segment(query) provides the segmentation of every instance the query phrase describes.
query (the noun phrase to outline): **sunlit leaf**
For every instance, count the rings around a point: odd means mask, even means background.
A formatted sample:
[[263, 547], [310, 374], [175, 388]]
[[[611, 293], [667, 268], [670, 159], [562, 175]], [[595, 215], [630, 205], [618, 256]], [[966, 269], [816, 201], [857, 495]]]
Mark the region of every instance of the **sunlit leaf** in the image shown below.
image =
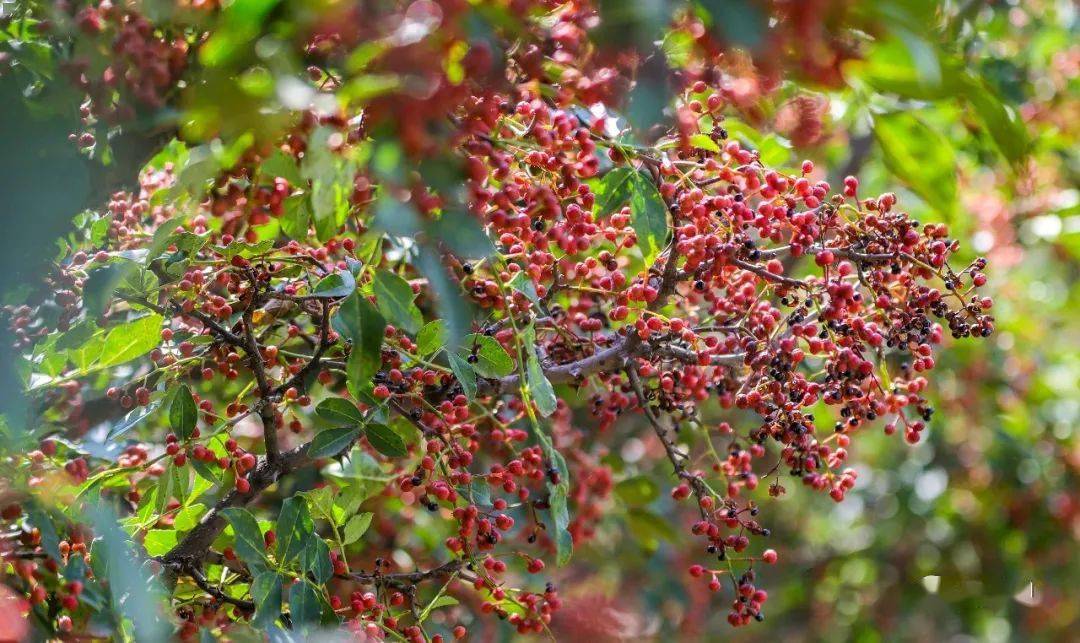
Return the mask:
[[422, 315], [413, 301], [415, 294], [408, 282], [396, 274], [384, 270], [380, 270], [375, 273], [372, 285], [378, 308], [385, 318], [398, 327], [411, 334], [415, 334], [420, 328], [423, 322]]
[[874, 134], [882, 150], [885, 163], [889, 170], [902, 180], [932, 208], [947, 217], [951, 216], [954, 210], [957, 191], [957, 174], [955, 157], [951, 143], [937, 130], [931, 127], [910, 112], [896, 112], [876, 116], [874, 122]]

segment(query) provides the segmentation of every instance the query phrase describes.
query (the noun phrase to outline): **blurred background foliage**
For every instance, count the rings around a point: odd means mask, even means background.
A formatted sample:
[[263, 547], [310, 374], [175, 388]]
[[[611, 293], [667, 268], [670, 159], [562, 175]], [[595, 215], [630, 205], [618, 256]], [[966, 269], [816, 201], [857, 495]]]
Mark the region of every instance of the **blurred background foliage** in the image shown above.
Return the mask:
[[[564, 640], [673, 639], [794, 640], [1076, 640], [1080, 635], [1080, 329], [1080, 191], [1077, 6], [1068, 0], [835, 2], [807, 0], [805, 10], [822, 12], [816, 24], [829, 40], [832, 17], [866, 30], [856, 42], [861, 52], [834, 70], [817, 56], [812, 37], [782, 65], [784, 81], [766, 88], [733, 70], [733, 82], [744, 94], [727, 124], [730, 133], [760, 150], [767, 163], [795, 167], [803, 157], [814, 159], [836, 186], [847, 173], [860, 176], [865, 195], [896, 190], [903, 205], [923, 219], [948, 222], [969, 256], [986, 255], [998, 330], [988, 345], [956, 343], [941, 356], [933, 389], [937, 409], [924, 442], [909, 448], [898, 436], [864, 435], [852, 455], [860, 483], [841, 505], [792, 485], [768, 515], [781, 564], [762, 573], [771, 598], [769, 619], [749, 629], [729, 631], [701, 583], [687, 582], [683, 521], [665, 492], [669, 470], [637, 468], [648, 445], [632, 437], [603, 457], [619, 481], [591, 541], [576, 551], [572, 566], [556, 573], [569, 597], [552, 628]], [[199, 64], [167, 106], [144, 113], [87, 160], [54, 143], [72, 128], [63, 109], [42, 115], [41, 105], [64, 104], [54, 93], [55, 53], [29, 35], [17, 4], [5, 6], [0, 51], [18, 61], [2, 79], [1, 216], [12, 232], [1, 235], [6, 294], [21, 287], [25, 256], [43, 257], [75, 213], [134, 176], [148, 154], [128, 137], [146, 141], [171, 122], [191, 144], [212, 139], [210, 151], [274, 136], [290, 121], [289, 111], [312, 101], [313, 85], [295, 80], [305, 69], [290, 40], [333, 14], [339, 3], [236, 0], [219, 13], [214, 38], [199, 49]], [[604, 20], [595, 37], [603, 43], [657, 45], [672, 68], [692, 67], [694, 54], [681, 31], [666, 31], [680, 2], [598, 2]], [[689, 4], [730, 44], [752, 50], [770, 46], [765, 2], [700, 0]], [[361, 105], [409, 80], [391, 73], [367, 71], [385, 45], [360, 38], [338, 98]], [[627, 117], [645, 124], [662, 120], [666, 89], [646, 64], [630, 97]], [[480, 3], [487, 13], [468, 35], [484, 39], [493, 25], [512, 31], [515, 17]], [[186, 12], [182, 4], [145, 2], [146, 13], [155, 19]], [[610, 433], [583, 447], [604, 454], [604, 442], [621, 444]], [[420, 523], [412, 540], [438, 542]], [[489, 624], [492, 639], [510, 639], [510, 632]], [[640, 426], [615, 430], [641, 436]], [[66, 190], [42, 190], [60, 180]]]

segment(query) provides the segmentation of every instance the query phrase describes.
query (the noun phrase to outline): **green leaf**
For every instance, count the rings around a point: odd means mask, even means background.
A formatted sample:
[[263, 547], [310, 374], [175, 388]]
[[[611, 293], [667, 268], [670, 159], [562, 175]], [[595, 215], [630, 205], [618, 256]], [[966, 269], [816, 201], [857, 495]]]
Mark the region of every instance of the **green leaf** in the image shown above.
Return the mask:
[[248, 49], [259, 34], [262, 24], [280, 0], [236, 0], [225, 7], [223, 19], [213, 34], [199, 50], [200, 61], [208, 67], [224, 66], [239, 57]]
[[490, 506], [492, 503], [491, 492], [491, 488], [488, 482], [482, 478], [473, 478], [467, 490], [462, 492], [471, 502], [480, 506]]
[[[395, 477], [385, 473], [374, 457], [357, 446], [351, 452], [346, 460], [329, 464], [322, 469], [321, 474], [334, 480], [341, 487], [336, 502], [333, 497], [333, 488], [327, 486], [317, 491], [326, 496], [319, 498], [321, 502], [329, 503], [330, 508], [326, 510], [330, 512], [335, 504], [347, 515], [355, 513], [364, 501], [382, 491]], [[314, 504], [316, 491], [307, 492], [309, 498]]]
[[328, 298], [337, 298], [346, 297], [352, 294], [356, 289], [355, 279], [351, 273], [347, 271], [341, 271], [329, 275], [320, 280], [313, 289], [312, 294], [317, 297]]
[[645, 476], [637, 476], [620, 481], [614, 488], [615, 494], [625, 503], [632, 506], [646, 505], [659, 497], [659, 487], [652, 479]]
[[398, 327], [411, 334], [415, 334], [420, 328], [423, 322], [421, 313], [414, 303], [415, 294], [407, 281], [396, 274], [384, 270], [380, 270], [375, 273], [372, 285], [377, 307], [384, 317]]
[[348, 388], [355, 398], [360, 398], [362, 392], [372, 389], [371, 380], [382, 364], [381, 350], [386, 324], [385, 320], [375, 307], [359, 291], [355, 291], [342, 302], [334, 319], [335, 329], [350, 341], [352, 346], [346, 366]]
[[478, 220], [466, 212], [452, 209], [444, 212], [439, 218], [428, 225], [428, 235], [445, 243], [458, 257], [477, 259], [489, 257], [495, 253], [495, 248], [491, 240]]
[[925, 123], [910, 112], [896, 112], [877, 115], [874, 120], [874, 133], [883, 153], [885, 163], [889, 170], [904, 182], [932, 208], [948, 217], [954, 212], [957, 190], [957, 171], [953, 148], [940, 132]]
[[550, 494], [549, 499], [550, 510], [554, 524], [553, 536], [556, 544], [556, 556], [558, 566], [565, 566], [569, 561], [573, 552], [573, 540], [568, 530], [569, 522], [569, 515], [566, 491], [561, 485], [549, 485]]
[[366, 435], [373, 448], [382, 454], [391, 457], [403, 457], [407, 455], [407, 448], [404, 441], [399, 435], [386, 425], [377, 423], [369, 423], [364, 430]]
[[783, 141], [774, 134], [769, 134], [761, 138], [755, 147], [759, 154], [759, 158], [762, 164], [773, 167], [782, 166], [789, 162], [791, 155], [791, 145]]
[[420, 624], [425, 621], [432, 611], [441, 607], [446, 607], [460, 604], [458, 600], [451, 596], [440, 594], [427, 604], [424, 609], [420, 614], [417, 620]]
[[421, 231], [421, 221], [415, 210], [408, 204], [400, 201], [385, 193], [381, 193], [377, 198], [373, 207], [375, 224], [378, 228], [393, 236], [411, 238]]
[[380, 95], [395, 89], [401, 84], [401, 80], [398, 76], [391, 74], [369, 74], [357, 75], [345, 83], [339, 93], [340, 97], [352, 105], [362, 105], [369, 102]]
[[302, 241], [308, 238], [311, 219], [310, 205], [304, 195], [294, 195], [286, 198], [283, 203], [283, 214], [281, 218], [281, 230], [289, 237], [296, 240]]
[[276, 550], [281, 563], [286, 564], [295, 559], [303, 548], [310, 535], [314, 533], [314, 524], [305, 501], [302, 497], [295, 495], [283, 501], [277, 524], [277, 543]]
[[162, 316], [155, 314], [151, 314], [114, 327], [107, 334], [97, 368], [103, 368], [118, 365], [145, 355], [158, 346], [160, 342], [160, 335], [163, 322]]
[[594, 211], [598, 218], [607, 216], [619, 209], [630, 199], [634, 178], [637, 172], [631, 168], [625, 167], [616, 167], [606, 173], [599, 182], [595, 190], [596, 196], [594, 203]]
[[684, 29], [672, 29], [666, 32], [660, 46], [661, 50], [664, 54], [669, 67], [673, 69], [682, 69], [687, 65], [694, 50], [695, 44], [694, 38]]
[[653, 182], [644, 172], [636, 172], [631, 179], [631, 222], [638, 238], [646, 264], [651, 264], [662, 249], [668, 237], [667, 208]]
[[631, 508], [627, 513], [627, 524], [640, 545], [647, 551], [655, 551], [662, 540], [672, 542], [678, 540], [678, 535], [666, 519], [652, 512], [639, 508]]
[[[902, 39], [894, 36], [876, 40], [865, 60], [848, 64], [847, 70], [866, 81], [869, 85], [880, 92], [892, 93], [902, 97], [923, 100], [937, 100], [954, 94], [958, 87], [953, 83], [953, 69], [948, 66], [942, 69], [939, 61], [934, 60], [911, 38]], [[916, 53], [920, 56], [917, 62]]]
[[155, 499], [155, 513], [159, 514], [163, 513], [170, 499], [174, 497], [182, 503], [185, 499], [190, 478], [187, 468], [177, 466], [171, 461], [159, 479], [158, 485], [154, 487]]
[[334, 522], [334, 498], [335, 488], [328, 486], [327, 486], [300, 493], [302, 496], [308, 500], [310, 510], [313, 512], [315, 518], [323, 519]]
[[151, 415], [156, 412], [161, 405], [161, 399], [153, 400], [148, 406], [135, 408], [124, 416], [117, 425], [111, 428], [108, 434], [108, 438], [114, 440], [125, 434]]
[[445, 345], [446, 326], [444, 320], [439, 319], [426, 323], [417, 334], [417, 351], [420, 356], [425, 357], [437, 351]]
[[251, 244], [241, 240], [236, 240], [218, 250], [226, 257], [230, 259], [236, 256], [250, 258], [266, 254], [273, 249], [275, 240], [273, 239], [264, 239]]
[[538, 358], [536, 347], [535, 327], [531, 324], [526, 327], [524, 335], [524, 341], [527, 352], [527, 360], [526, 377], [530, 395], [536, 403], [538, 409], [544, 417], [550, 416], [557, 408], [557, 401], [551, 384], [544, 374]]
[[965, 76], [962, 90], [982, 124], [990, 135], [998, 149], [1009, 162], [1015, 165], [1027, 157], [1031, 145], [1030, 136], [1022, 120], [1013, 108], [1000, 100], [983, 80], [977, 79], [969, 74]]
[[124, 259], [114, 259], [108, 265], [90, 271], [85, 282], [83, 290], [83, 298], [88, 317], [97, 318], [102, 316], [108, 308], [110, 302], [118, 286], [124, 279], [138, 270], [139, 266], [135, 262]]
[[174, 529], [179, 532], [187, 531], [195, 527], [198, 523], [199, 518], [206, 512], [206, 505], [199, 503], [195, 503], [184, 508], [175, 515], [173, 523]]
[[519, 271], [509, 282], [510, 287], [523, 294], [534, 304], [540, 304], [540, 300], [535, 286], [531, 279], [525, 271]]
[[355, 174], [355, 169], [351, 162], [345, 160], [333, 154], [329, 154], [331, 167], [327, 170], [316, 170], [309, 196], [317, 238], [324, 242], [335, 236], [348, 215]]
[[474, 370], [481, 376], [489, 378], [499, 378], [504, 377], [514, 372], [514, 361], [500, 343], [493, 337], [481, 334], [473, 334], [467, 338], [464, 347], [473, 350], [474, 345], [477, 360], [473, 365]]
[[321, 431], [311, 441], [307, 454], [311, 458], [319, 458], [335, 456], [347, 448], [351, 443], [357, 439], [361, 432], [359, 426], [335, 428]]
[[708, 135], [699, 133], [689, 137], [689, 141], [690, 145], [696, 148], [718, 153], [720, 152], [720, 147]]
[[163, 555], [172, 549], [178, 542], [178, 532], [173, 529], [152, 529], [147, 532], [143, 543], [147, 554], [152, 557]]
[[255, 518], [247, 509], [240, 507], [225, 508], [221, 513], [233, 528], [235, 539], [235, 550], [237, 554], [244, 562], [261, 568], [265, 566], [265, 546], [263, 535]]
[[448, 353], [447, 356], [450, 367], [462, 387], [464, 394], [471, 400], [475, 398], [477, 390], [477, 382], [476, 373], [471, 364], [455, 353]]
[[463, 296], [459, 285], [451, 279], [436, 249], [425, 243], [420, 249], [415, 265], [428, 280], [437, 298], [437, 314], [446, 324], [446, 339], [448, 347], [452, 350], [458, 346], [472, 324], [472, 308]]
[[182, 440], [186, 441], [191, 437], [196, 425], [198, 414], [198, 409], [188, 385], [178, 385], [172, 395], [169, 410], [169, 418], [171, 430]]
[[315, 411], [318, 416], [331, 422], [351, 426], [358, 426], [364, 424], [364, 419], [363, 415], [354, 403], [344, 398], [338, 397], [332, 397], [324, 400], [318, 404]]
[[369, 528], [373, 518], [373, 514], [369, 512], [365, 512], [353, 516], [349, 519], [344, 528], [342, 538], [342, 545], [348, 545], [355, 542], [360, 539]]
[[264, 571], [257, 574], [252, 581], [250, 590], [256, 610], [252, 622], [253, 626], [260, 629], [268, 628], [275, 623], [281, 614], [282, 590], [282, 577], [276, 571]]
[[301, 561], [301, 567], [309, 571], [317, 582], [321, 584], [326, 583], [333, 575], [333, 566], [330, 557], [330, 550], [324, 539], [316, 535], [310, 539], [302, 554]]
[[534, 349], [528, 358], [527, 369], [527, 378], [530, 391], [542, 416], [547, 417], [553, 414], [557, 408], [557, 399], [551, 384], [544, 374]]
[[41, 537], [41, 545], [46, 553], [56, 561], [61, 561], [61, 556], [59, 546], [60, 539], [54, 525], [47, 512], [34, 500], [28, 506], [26, 512], [29, 523], [34, 527], [38, 529]]
[[314, 587], [307, 581], [301, 581], [294, 584], [289, 591], [289, 601], [290, 615], [294, 625], [302, 629], [313, 624], [317, 624], [321, 617], [322, 609], [318, 593]]
[[259, 167], [260, 174], [271, 182], [278, 177], [286, 179], [292, 187], [300, 187], [303, 181], [296, 159], [290, 155], [277, 148], [273, 153], [262, 161]]

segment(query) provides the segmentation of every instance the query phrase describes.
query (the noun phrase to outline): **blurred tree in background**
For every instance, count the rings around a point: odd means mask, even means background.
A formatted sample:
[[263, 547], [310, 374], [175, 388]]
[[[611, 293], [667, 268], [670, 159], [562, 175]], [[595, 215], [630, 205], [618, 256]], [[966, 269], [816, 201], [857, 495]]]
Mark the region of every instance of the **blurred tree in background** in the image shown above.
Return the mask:
[[[990, 259], [983, 294], [993, 297], [996, 332], [983, 342], [945, 340], [927, 396], [935, 409], [921, 440], [911, 447], [879, 423], [863, 427], [847, 461], [859, 480], [841, 504], [784, 477], [786, 495], [765, 500], [770, 547], [781, 552], [782, 565], [756, 567], [769, 618], [748, 628], [728, 629], [725, 602], [684, 571], [701, 557], [686, 528], [692, 511], [668, 495], [672, 466], [639, 414], [622, 418], [612, 431], [591, 434], [590, 394], [558, 386], [559, 398], [571, 407], [566, 423], [585, 429], [571, 462], [574, 471], [606, 472], [577, 481], [580, 497], [571, 497], [574, 556], [561, 568], [551, 563], [544, 573], [559, 587], [562, 606], [551, 618], [550, 631], [558, 640], [1075, 640], [1080, 635], [1080, 47], [1074, 2], [697, 0], [689, 2], [276, 2], [271, 0], [115, 3], [136, 17], [121, 28], [105, 25], [119, 8], [77, 1], [0, 3], [0, 237], [3, 303], [9, 313], [25, 302], [42, 302], [43, 276], [103, 232], [98, 212], [116, 191], [145, 189], [167, 162], [176, 182], [150, 200], [193, 209], [253, 159], [272, 177], [307, 171], [260, 150], [294, 136], [292, 127], [320, 109], [359, 116], [347, 124], [374, 140], [356, 161], [381, 185], [408, 185], [407, 172], [416, 169], [424, 186], [451, 195], [469, 171], [453, 156], [468, 82], [507, 83], [512, 72], [538, 80], [544, 100], [573, 107], [580, 118], [610, 116], [632, 126], [636, 140], [620, 140], [611, 150], [645, 154], [689, 132], [685, 113], [675, 108], [699, 81], [723, 98], [714, 111], [728, 138], [757, 153], [761, 165], [797, 173], [803, 158], [815, 160], [816, 177], [839, 187], [849, 175], [858, 176], [860, 195], [896, 191], [901, 206], [923, 222], [942, 222], [963, 242], [953, 264], [966, 265], [980, 255]], [[33, 338], [49, 344], [24, 363], [27, 345], [1, 344], [3, 437], [9, 455], [35, 449], [62, 422], [27, 403], [27, 372], [47, 370], [57, 335]], [[449, 533], [443, 524], [391, 497], [380, 502], [372, 526], [393, 551], [438, 550]], [[83, 402], [90, 427], [104, 423], [106, 434], [89, 433], [61, 446], [96, 463], [115, 459], [125, 442], [115, 435], [127, 422], [109, 411], [103, 389]], [[254, 244], [307, 236], [309, 220], [322, 243], [335, 234], [320, 228], [318, 212], [214, 223]], [[457, 621], [467, 622], [473, 640], [509, 640], [519, 635], [499, 619], [467, 620], [479, 600], [430, 598], [429, 629], [447, 636]], [[105, 538], [100, 558], [127, 554], [110, 508], [79, 518]], [[18, 526], [45, 531], [71, 517], [40, 494]], [[413, 209], [363, 211], [359, 240], [370, 223], [397, 236]], [[153, 442], [170, 420], [167, 413], [122, 438]], [[4, 498], [26, 498], [25, 467], [4, 480]], [[93, 614], [114, 609], [140, 629], [139, 616], [98, 594]], [[439, 292], [440, 307], [426, 315], [465, 325]], [[393, 518], [378, 509], [410, 513], [409, 532], [395, 535]], [[139, 574], [108, 576], [114, 597], [123, 585], [146, 582]], [[734, 425], [753, 414], [703, 406]], [[319, 472], [299, 473], [289, 491], [312, 488]], [[825, 428], [836, 414], [822, 402], [812, 409]], [[470, 245], [450, 230], [432, 231], [443, 243]], [[69, 485], [56, 492], [84, 497], [93, 485]], [[561, 12], [576, 12], [589, 18], [559, 22]], [[51, 625], [37, 623], [29, 636], [43, 637]], [[175, 391], [155, 390], [154, 404]]]

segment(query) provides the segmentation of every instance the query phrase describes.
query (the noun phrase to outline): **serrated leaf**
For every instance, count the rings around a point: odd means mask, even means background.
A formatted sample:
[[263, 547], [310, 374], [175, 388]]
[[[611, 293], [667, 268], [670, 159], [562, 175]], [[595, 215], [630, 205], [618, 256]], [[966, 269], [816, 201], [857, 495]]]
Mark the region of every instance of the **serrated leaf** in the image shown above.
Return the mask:
[[271, 182], [276, 178], [284, 178], [289, 182], [290, 186], [299, 187], [303, 181], [296, 158], [277, 148], [273, 153], [264, 159], [259, 166], [259, 173]]
[[720, 152], [720, 147], [708, 135], [699, 133], [689, 137], [689, 141], [690, 145], [696, 148], [718, 153]]
[[325, 519], [333, 522], [334, 493], [334, 489], [328, 485], [320, 488], [315, 489], [301, 493], [302, 496], [308, 500], [309, 507], [315, 518]]
[[514, 361], [500, 343], [493, 337], [481, 334], [474, 334], [466, 338], [463, 348], [474, 351], [477, 359], [473, 365], [474, 370], [481, 376], [489, 378], [499, 378], [504, 377], [514, 372]]
[[256, 610], [252, 620], [252, 625], [257, 628], [267, 628], [276, 622], [281, 613], [282, 591], [282, 578], [276, 571], [264, 571], [257, 574], [252, 581], [250, 590]]
[[301, 566], [312, 574], [315, 580], [321, 584], [326, 583], [333, 575], [333, 566], [330, 557], [329, 547], [321, 537], [315, 535], [310, 540], [303, 552], [301, 559]]
[[108, 331], [97, 367], [102, 368], [118, 365], [145, 355], [158, 346], [160, 342], [160, 334], [163, 321], [163, 317], [156, 314], [151, 314], [114, 327]]
[[317, 297], [326, 298], [336, 298], [347, 297], [353, 293], [356, 289], [356, 284], [355, 279], [351, 273], [347, 271], [341, 271], [329, 275], [320, 280], [312, 290], [312, 294]]
[[549, 505], [554, 524], [553, 536], [556, 546], [556, 556], [558, 566], [565, 566], [569, 561], [573, 552], [573, 540], [568, 530], [569, 522], [569, 513], [567, 505], [567, 498], [565, 489], [560, 485], [549, 485]]
[[154, 414], [161, 405], [162, 400], [158, 399], [153, 401], [145, 407], [139, 407], [134, 409], [127, 414], [108, 432], [108, 439], [115, 439], [125, 434], [151, 415]]
[[518, 271], [510, 281], [509, 284], [513, 289], [524, 294], [533, 304], [540, 304], [540, 299], [534, 284], [525, 271]]
[[632, 192], [633, 177], [636, 175], [636, 171], [627, 167], [616, 167], [606, 173], [600, 180], [595, 190], [596, 194], [594, 205], [594, 211], [598, 218], [606, 217], [620, 208], [629, 200]]
[[557, 400], [552, 385], [545, 375], [538, 360], [535, 355], [530, 355], [528, 359], [527, 370], [528, 385], [538, 408], [542, 416], [547, 417], [553, 414], [557, 409]]
[[462, 295], [460, 286], [450, 278], [437, 250], [426, 244], [421, 246], [415, 265], [428, 280], [436, 296], [437, 312], [439, 317], [446, 322], [446, 345], [452, 350], [458, 346], [472, 324], [472, 307]]
[[477, 384], [476, 373], [471, 364], [461, 357], [453, 353], [448, 353], [447, 357], [451, 369], [461, 385], [464, 393], [470, 400], [475, 399], [477, 388]]
[[311, 219], [310, 207], [306, 198], [302, 195], [294, 195], [286, 198], [283, 203], [283, 213], [280, 220], [281, 231], [292, 239], [302, 241], [308, 238]]
[[651, 264], [659, 254], [667, 240], [668, 233], [667, 208], [653, 182], [646, 174], [637, 171], [631, 181], [631, 223], [637, 235], [639, 245], [647, 265]]
[[265, 566], [265, 558], [264, 553], [265, 545], [262, 532], [255, 517], [246, 509], [241, 507], [230, 507], [220, 512], [233, 528], [235, 540], [235, 550], [237, 554], [245, 563], [261, 568]]
[[178, 532], [173, 529], [150, 529], [146, 534], [143, 542], [147, 555], [154, 557], [162, 555], [171, 550], [178, 542]]
[[474, 478], [470, 483], [468, 490], [463, 494], [468, 498], [470, 498], [471, 502], [480, 506], [488, 506], [492, 504], [491, 491], [489, 483], [484, 478]]
[[351, 517], [345, 525], [342, 535], [342, 544], [347, 545], [355, 542], [360, 539], [369, 528], [374, 514], [366, 512]]
[[418, 332], [416, 340], [418, 355], [425, 357], [434, 353], [445, 345], [445, 336], [446, 330], [444, 321], [440, 319], [426, 323]]
[[370, 444], [380, 453], [389, 457], [402, 457], [406, 456], [408, 452], [405, 443], [401, 437], [389, 427], [383, 424], [375, 423], [370, 423], [364, 429], [365, 434]]
[[422, 322], [422, 316], [414, 301], [415, 295], [408, 282], [396, 274], [381, 270], [375, 273], [372, 284], [373, 292], [378, 310], [393, 324], [411, 334], [415, 333], [420, 329]]
[[334, 480], [340, 487], [336, 500], [333, 495], [334, 487], [324, 487], [320, 490], [308, 492], [309, 499], [315, 502], [313, 496], [316, 492], [325, 493], [323, 501], [329, 505], [326, 511], [331, 513], [335, 504], [346, 516], [355, 513], [364, 501], [381, 492], [395, 477], [384, 472], [380, 464], [368, 453], [358, 447], [351, 451], [348, 458], [341, 462], [334, 462], [324, 467], [321, 472], [325, 476]]
[[331, 422], [351, 426], [357, 426], [363, 424], [364, 420], [363, 415], [354, 403], [344, 398], [338, 397], [332, 397], [321, 401], [317, 406], [315, 411], [318, 416]]
[[302, 629], [313, 624], [317, 624], [321, 618], [322, 609], [318, 594], [314, 587], [308, 581], [301, 581], [294, 584], [289, 591], [289, 602], [290, 616], [294, 625]]
[[88, 316], [95, 318], [102, 316], [108, 308], [110, 302], [118, 286], [127, 276], [136, 272], [140, 266], [131, 261], [116, 259], [106, 266], [91, 270], [86, 279], [83, 290], [83, 300]]
[[381, 350], [386, 324], [385, 320], [375, 307], [359, 291], [355, 291], [341, 303], [333, 321], [336, 330], [350, 340], [351, 348], [346, 367], [348, 388], [355, 398], [360, 398], [362, 392], [371, 390], [371, 380], [382, 364]]
[[458, 605], [459, 601], [453, 597], [441, 593], [428, 603], [420, 614], [417, 620], [419, 623], [423, 623], [427, 619], [431, 612], [438, 608]]
[[201, 503], [195, 503], [180, 510], [175, 516], [173, 522], [174, 529], [179, 532], [187, 531], [193, 528], [198, 524], [198, 520], [206, 510], [206, 506]]
[[335, 428], [321, 431], [313, 438], [307, 452], [309, 458], [321, 458], [334, 456], [340, 453], [359, 437], [361, 430], [359, 426]]
[[240, 256], [246, 258], [250, 258], [268, 253], [274, 246], [275, 239], [266, 239], [253, 243], [237, 240], [219, 249], [223, 256], [230, 259], [236, 256]]
[[286, 564], [297, 557], [307, 541], [310, 535], [314, 533], [314, 524], [309, 512], [306, 501], [302, 497], [295, 495], [283, 501], [277, 524], [277, 543], [276, 550], [282, 564]]
[[185, 385], [178, 385], [172, 394], [169, 409], [169, 419], [171, 429], [183, 442], [191, 437], [196, 425], [198, 414], [198, 409], [189, 387]]

